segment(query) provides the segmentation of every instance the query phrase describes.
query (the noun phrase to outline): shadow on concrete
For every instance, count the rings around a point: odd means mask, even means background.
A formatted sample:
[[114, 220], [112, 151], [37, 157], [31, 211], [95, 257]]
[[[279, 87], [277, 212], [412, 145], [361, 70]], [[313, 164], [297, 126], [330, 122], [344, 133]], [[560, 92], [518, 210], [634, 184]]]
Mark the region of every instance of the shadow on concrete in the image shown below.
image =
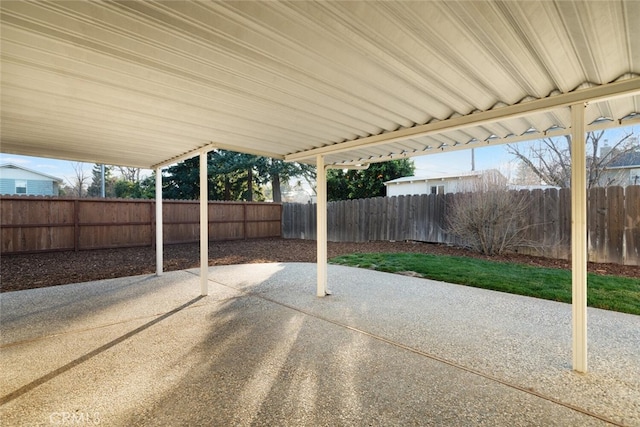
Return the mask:
[[39, 386], [44, 384], [62, 374], [74, 368], [124, 341], [133, 337], [145, 330], [153, 326], [199, 301], [204, 297], [200, 296], [191, 300], [184, 304], [127, 333], [66, 364], [47, 374], [36, 379], [14, 391], [0, 398], [0, 405], [3, 405], [25, 394]]

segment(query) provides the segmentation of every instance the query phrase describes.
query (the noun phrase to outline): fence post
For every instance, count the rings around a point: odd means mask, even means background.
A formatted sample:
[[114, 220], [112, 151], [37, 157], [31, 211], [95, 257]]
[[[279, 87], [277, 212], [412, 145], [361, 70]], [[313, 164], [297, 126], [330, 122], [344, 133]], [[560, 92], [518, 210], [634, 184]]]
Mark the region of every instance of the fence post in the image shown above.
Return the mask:
[[247, 238], [247, 203], [244, 203], [242, 204], [243, 208], [243, 239], [246, 240]]
[[150, 246], [153, 248], [157, 247], [156, 246], [155, 229], [156, 231], [155, 222], [156, 218], [155, 211], [155, 202], [151, 201], [149, 202], [150, 212], [150, 239], [151, 241]]
[[74, 218], [74, 252], [80, 251], [79, 250], [80, 227], [79, 220], [79, 199], [76, 198], [74, 201], [74, 210], [73, 214]]

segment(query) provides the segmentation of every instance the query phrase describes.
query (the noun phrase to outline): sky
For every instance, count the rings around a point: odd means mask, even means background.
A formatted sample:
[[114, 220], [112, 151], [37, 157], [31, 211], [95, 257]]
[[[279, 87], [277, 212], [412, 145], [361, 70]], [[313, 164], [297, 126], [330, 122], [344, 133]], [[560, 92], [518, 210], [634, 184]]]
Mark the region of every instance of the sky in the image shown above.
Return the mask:
[[[471, 171], [472, 169], [472, 150], [461, 150], [461, 151], [414, 157], [415, 171], [415, 176], [442, 175], [447, 175]], [[507, 152], [505, 145], [490, 146], [473, 149], [473, 155], [475, 159], [475, 170], [496, 169], [503, 171], [511, 168], [510, 162], [513, 162], [513, 156]]]
[[[444, 174], [471, 171], [471, 150], [464, 150], [455, 152], [413, 157], [416, 167], [415, 174], [419, 176], [430, 174]], [[75, 172], [74, 167], [78, 162], [35, 157], [22, 156], [2, 153], [0, 157], [0, 164], [11, 163], [63, 179], [67, 185], [74, 180]], [[505, 146], [486, 147], [475, 149], [475, 158], [476, 170], [495, 168], [505, 168], [512, 156], [506, 153]], [[87, 175], [91, 175], [91, 171], [94, 165], [90, 163], [80, 163]]]
[[[435, 174], [452, 174], [471, 171], [471, 150], [462, 150], [453, 152], [414, 157], [415, 169], [415, 176], [425, 176]], [[74, 181], [75, 171], [73, 166], [79, 163], [69, 161], [0, 153], [0, 164], [11, 163], [63, 179], [66, 185]], [[516, 165], [512, 155], [507, 152], [506, 145], [491, 146], [478, 148], [474, 150], [475, 170], [497, 169], [509, 178]], [[607, 130], [604, 139], [608, 139], [613, 143], [623, 134], [633, 131], [636, 135], [640, 134], [640, 126], [633, 126]], [[80, 163], [87, 175], [91, 175], [93, 164], [89, 163]]]

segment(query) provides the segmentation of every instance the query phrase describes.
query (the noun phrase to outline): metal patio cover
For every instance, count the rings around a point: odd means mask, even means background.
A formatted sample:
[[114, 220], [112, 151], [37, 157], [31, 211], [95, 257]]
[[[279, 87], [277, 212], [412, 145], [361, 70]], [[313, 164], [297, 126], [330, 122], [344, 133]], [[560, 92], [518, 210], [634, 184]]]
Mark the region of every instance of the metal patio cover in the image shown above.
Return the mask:
[[571, 117], [569, 104], [589, 102], [586, 111], [587, 130], [640, 122], [640, 1], [626, 1], [320, 2], [27, 2], [5, 1], [1, 2], [1, 152], [151, 168], [215, 147], [313, 163], [321, 153], [326, 164], [358, 164], [568, 133]]

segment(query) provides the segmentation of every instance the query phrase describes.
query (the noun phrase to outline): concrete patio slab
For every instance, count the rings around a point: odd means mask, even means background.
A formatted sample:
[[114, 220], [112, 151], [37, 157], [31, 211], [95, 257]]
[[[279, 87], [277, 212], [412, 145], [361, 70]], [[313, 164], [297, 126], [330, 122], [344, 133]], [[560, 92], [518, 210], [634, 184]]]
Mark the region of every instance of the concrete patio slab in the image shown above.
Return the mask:
[[210, 267], [209, 296], [199, 297], [198, 270], [165, 273], [162, 277], [140, 276], [0, 294], [0, 419], [3, 425], [292, 425], [509, 425], [640, 425], [640, 317], [589, 308], [589, 374], [571, 372], [570, 305], [415, 278], [338, 266], [329, 267], [330, 298], [315, 298], [315, 264], [292, 263]]

